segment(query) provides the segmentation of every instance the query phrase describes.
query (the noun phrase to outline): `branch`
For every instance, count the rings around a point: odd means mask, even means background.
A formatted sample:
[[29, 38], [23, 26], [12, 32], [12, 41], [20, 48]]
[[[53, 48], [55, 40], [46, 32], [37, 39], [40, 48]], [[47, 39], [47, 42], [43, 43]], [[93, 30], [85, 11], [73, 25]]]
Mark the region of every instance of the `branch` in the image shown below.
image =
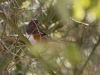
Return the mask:
[[5, 14], [0, 12], [0, 17], [9, 24], [9, 25], [18, 35], [22, 40], [23, 41], [25, 42], [27, 47], [29, 48], [31, 53], [32, 53], [33, 57], [34, 55], [44, 67], [50, 75], [56, 75], [48, 66], [48, 65], [42, 58], [36, 49], [34, 50], [33, 51], [33, 46], [29, 41], [20, 31], [17, 27], [15, 23], [10, 20], [10, 19], [5, 16]]

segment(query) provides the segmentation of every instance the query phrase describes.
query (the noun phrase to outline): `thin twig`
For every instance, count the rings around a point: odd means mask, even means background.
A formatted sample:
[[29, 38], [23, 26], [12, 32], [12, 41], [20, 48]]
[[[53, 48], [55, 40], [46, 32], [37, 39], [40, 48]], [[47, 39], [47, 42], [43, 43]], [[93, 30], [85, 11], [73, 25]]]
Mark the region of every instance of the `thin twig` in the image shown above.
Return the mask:
[[85, 26], [89, 26], [89, 24], [87, 23], [82, 22], [78, 21], [71, 17], [70, 18], [71, 20], [77, 23], [85, 25]]
[[100, 36], [99, 39], [93, 48], [89, 56], [83, 66], [82, 69], [81, 69], [79, 74], [77, 75], [81, 75], [83, 72], [87, 64], [91, 58], [94, 53], [94, 52], [99, 44], [100, 42]]

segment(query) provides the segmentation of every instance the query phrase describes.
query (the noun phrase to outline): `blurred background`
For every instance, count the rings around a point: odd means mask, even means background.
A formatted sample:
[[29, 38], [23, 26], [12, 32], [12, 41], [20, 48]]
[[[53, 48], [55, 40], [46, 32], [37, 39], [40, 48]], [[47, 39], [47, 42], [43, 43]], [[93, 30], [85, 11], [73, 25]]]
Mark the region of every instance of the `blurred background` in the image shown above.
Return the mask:
[[[99, 45], [100, 39], [100, 0], [1, 0], [0, 3], [0, 67], [1, 65], [0, 71], [0, 75], [50, 75], [55, 75], [47, 72], [47, 68], [46, 70], [43, 65], [39, 62], [37, 58], [33, 57], [34, 54], [34, 50], [37, 50], [43, 59], [48, 65], [48, 69], [49, 68], [57, 75], [100, 75], [100, 53], [99, 48], [100, 50], [100, 43]], [[56, 42], [48, 44], [46, 46], [39, 44], [34, 47], [33, 46], [33, 50], [29, 50], [26, 46], [24, 42], [20, 38], [16, 38], [18, 37], [14, 30], [16, 30], [17, 33], [17, 29], [21, 31], [19, 32], [26, 35], [26, 27], [30, 21], [31, 20], [37, 19], [39, 22], [39, 28], [44, 32], [50, 36], [50, 38], [61, 42]], [[17, 27], [14, 29], [13, 26]], [[33, 54], [29, 54], [32, 52]]]

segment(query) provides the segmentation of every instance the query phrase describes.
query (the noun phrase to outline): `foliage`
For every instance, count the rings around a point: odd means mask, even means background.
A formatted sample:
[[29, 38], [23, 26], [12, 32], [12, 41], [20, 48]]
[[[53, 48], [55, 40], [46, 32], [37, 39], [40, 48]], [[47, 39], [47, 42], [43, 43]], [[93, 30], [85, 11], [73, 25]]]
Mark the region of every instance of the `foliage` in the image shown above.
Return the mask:
[[[99, 75], [100, 73], [99, 71], [100, 67], [99, 61], [100, 57], [99, 45], [100, 39], [100, 22], [100, 18], [99, 14], [100, 10], [100, 0], [0, 0], [0, 68], [0, 75], [35, 75], [33, 74], [40, 75], [49, 75], [47, 74], [54, 75]], [[43, 42], [37, 43], [33, 46], [23, 34], [27, 33], [26, 32], [26, 27], [29, 22], [32, 19], [38, 19], [39, 23], [40, 23], [39, 28], [51, 37], [50, 38], [54, 39], [49, 41], [51, 42]]]

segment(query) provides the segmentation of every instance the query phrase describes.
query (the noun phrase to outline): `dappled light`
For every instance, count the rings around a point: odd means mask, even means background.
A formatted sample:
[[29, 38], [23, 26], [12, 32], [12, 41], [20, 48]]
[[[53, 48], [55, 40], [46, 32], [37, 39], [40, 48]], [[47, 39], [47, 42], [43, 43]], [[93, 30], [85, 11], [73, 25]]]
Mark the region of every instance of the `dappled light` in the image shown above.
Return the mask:
[[100, 14], [99, 16], [100, 10], [100, 0], [0, 0], [0, 75], [100, 75], [100, 70], [99, 72], [100, 66], [100, 43], [99, 45], [100, 39]]

